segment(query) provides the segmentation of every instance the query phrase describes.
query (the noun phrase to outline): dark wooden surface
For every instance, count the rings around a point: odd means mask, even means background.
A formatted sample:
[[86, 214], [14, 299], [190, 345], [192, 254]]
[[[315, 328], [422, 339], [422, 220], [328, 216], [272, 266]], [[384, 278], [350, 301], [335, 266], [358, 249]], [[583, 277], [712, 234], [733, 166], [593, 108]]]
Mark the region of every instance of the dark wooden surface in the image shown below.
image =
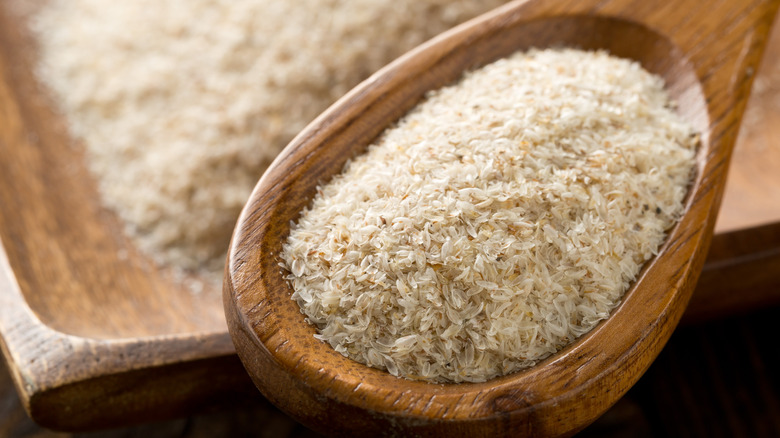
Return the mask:
[[[87, 174], [78, 148], [70, 148], [62, 120], [55, 114], [30, 72], [33, 53], [20, 21], [4, 9], [10, 2], [2, 2], [0, 9], [0, 238], [9, 255], [0, 253], [0, 284], [0, 328], [6, 344], [3, 350], [32, 415], [42, 423], [73, 430], [130, 424], [179, 415], [188, 415], [206, 405], [231, 400], [248, 377], [224, 371], [239, 368], [226, 330], [218, 290], [195, 295], [151, 266], [120, 233], [121, 223], [97, 202], [94, 183]], [[764, 75], [758, 105], [768, 110], [755, 112], [751, 125], [767, 127], [748, 139], [756, 147], [738, 150], [734, 160], [748, 165], [737, 166], [724, 202], [739, 208], [727, 209], [719, 230], [736, 229], [780, 218], [780, 192], [772, 182], [780, 163], [780, 154], [768, 154], [780, 123], [772, 119], [777, 112], [778, 68]], [[734, 285], [719, 280], [714, 283], [720, 305], [698, 306], [710, 317], [732, 310], [733, 305], [722, 306], [723, 291], [728, 296]], [[780, 266], [779, 254], [763, 254], [759, 266]], [[764, 302], [765, 290], [748, 289], [756, 293], [751, 300], [739, 295], [740, 304]], [[746, 259], [735, 261], [739, 271], [751, 271]], [[114, 394], [110, 402], [100, 402], [103, 394]], [[779, 295], [776, 290], [769, 296], [776, 302]]]
[[[780, 354], [777, 350], [776, 326], [778, 306], [740, 316], [697, 325], [680, 327], [649, 370], [629, 392], [601, 418], [578, 435], [584, 437], [779, 437], [780, 431]], [[244, 407], [131, 428], [79, 434], [56, 433], [37, 426], [24, 413], [5, 367], [0, 360], [0, 437], [16, 438], [27, 437], [160, 438], [239, 437], [246, 436], [269, 437], [313, 437], [317, 436], [258, 398]]]
[[[771, 307], [762, 311], [749, 313], [735, 318], [682, 327], [677, 330], [664, 350], [642, 379], [612, 409], [584, 431], [580, 435], [613, 437], [716, 436], [780, 437], [780, 364], [774, 320], [780, 308]], [[780, 26], [776, 26], [756, 86], [758, 92], [751, 99], [735, 154], [717, 229], [724, 231], [778, 220], [780, 216], [780, 147], [778, 133], [780, 129]], [[137, 427], [82, 434], [57, 433], [37, 426], [24, 413], [4, 363], [0, 359], [0, 438], [33, 437], [171, 437], [262, 436], [297, 437], [316, 436], [261, 400], [247, 401], [245, 407]], [[738, 299], [750, 291], [736, 288], [733, 295]], [[780, 285], [768, 285], [777, 296]], [[771, 269], [763, 274], [772, 275]]]
[[313, 437], [317, 436], [277, 410], [257, 394], [256, 398], [245, 402], [245, 407], [219, 411], [166, 422], [152, 423], [130, 428], [109, 430], [87, 433], [64, 433], [52, 431], [39, 426], [27, 416], [15, 391], [5, 363], [0, 359], [0, 437], [7, 438], [38, 437], [42, 438], [57, 437], [148, 438], [188, 437], [193, 438], [228, 437], [241, 437], [246, 436], [276, 438]]

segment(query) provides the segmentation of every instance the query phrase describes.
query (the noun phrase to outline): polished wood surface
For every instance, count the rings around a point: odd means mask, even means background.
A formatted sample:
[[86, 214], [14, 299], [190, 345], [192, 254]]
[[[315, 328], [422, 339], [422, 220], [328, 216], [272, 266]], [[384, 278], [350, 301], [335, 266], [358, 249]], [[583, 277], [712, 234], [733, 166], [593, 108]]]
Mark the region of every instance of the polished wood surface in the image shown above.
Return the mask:
[[214, 300], [213, 293], [192, 293], [140, 253], [125, 236], [118, 218], [100, 205], [95, 182], [88, 173], [81, 148], [71, 145], [64, 123], [33, 76], [33, 44], [14, 16], [0, 7], [0, 100], [3, 104], [0, 137], [0, 197], [3, 207], [0, 211], [0, 234], [11, 266], [27, 303], [40, 321], [57, 331], [81, 337], [109, 339], [166, 336], [192, 332], [215, 333], [224, 329], [222, 313], [211, 304]]
[[[255, 415], [271, 427], [281, 420], [238, 408], [257, 392], [235, 356], [223, 320], [218, 290], [195, 297], [179, 285], [163, 286], [172, 280], [154, 276], [131, 283], [158, 282], [160, 290], [130, 289], [122, 275], [110, 279], [80, 264], [106, 257], [105, 265], [127, 263], [131, 265], [117, 270], [147, 274], [148, 264], [120, 234], [117, 219], [98, 205], [93, 181], [86, 175], [79, 149], [70, 147], [62, 124], [31, 75], [30, 44], [16, 15], [0, 7], [0, 182], [0, 206], [0, 240], [6, 251], [0, 250], [0, 345], [22, 400], [15, 397], [9, 374], [0, 383], [2, 407], [15, 406], [14, 411], [0, 410], [0, 436], [67, 436], [47, 432], [24, 419], [23, 406], [36, 420], [51, 427], [80, 430], [119, 426], [184, 416], [216, 407], [238, 410], [235, 416], [218, 415], [219, 421], [203, 415], [147, 427], [108, 432], [105, 436], [209, 436], [182, 433], [212, 421], [237, 434], [259, 434], [266, 429], [246, 422]], [[780, 124], [780, 27], [776, 27], [755, 87], [761, 90], [751, 98], [733, 160], [717, 230], [738, 230], [734, 233], [717, 235], [699, 284], [684, 320], [690, 325], [780, 302], [780, 199], [780, 175], [769, 164], [780, 163], [780, 148], [775, 131]], [[83, 223], [98, 229], [89, 242], [65, 251], [66, 245], [90, 232], [80, 229], [62, 243], [56, 243], [57, 235], [28, 236], [23, 233], [54, 226], [51, 218], [39, 218], [4, 229], [11, 222], [54, 211], [64, 203], [69, 212], [79, 205], [96, 215], [98, 223]], [[604, 421], [616, 423], [637, 409], [617, 407]], [[110, 252], [118, 246], [135, 254], [126, 260]], [[774, 221], [777, 225], [749, 230], [745, 227]], [[659, 404], [655, 417], [673, 416]], [[46, 267], [51, 252], [60, 252], [53, 265]], [[735, 174], [744, 176], [741, 183], [732, 187]], [[42, 199], [33, 198], [33, 193], [51, 193]], [[29, 192], [22, 183], [34, 185], [36, 192]], [[78, 280], [52, 284], [64, 277]], [[675, 410], [697, 409], [698, 405], [675, 408]], [[674, 432], [673, 423], [659, 430]], [[64, 193], [81, 187], [86, 193]], [[740, 289], [742, 281], [756, 286]], [[42, 279], [33, 278], [39, 272], [47, 275]], [[756, 340], [762, 347], [771, 340]], [[702, 388], [684, 389], [695, 394]], [[5, 254], [15, 254], [13, 264]], [[42, 206], [27, 204], [61, 202]], [[58, 269], [73, 272], [46, 273]], [[745, 366], [741, 372], [756, 372]], [[64, 265], [63, 258], [74, 257]]]
[[[711, 3], [706, 16], [695, 16], [701, 4], [692, 0], [658, 5], [640, 1], [562, 1], [514, 2], [443, 36], [401, 58], [358, 86], [305, 129], [284, 151], [262, 178], [238, 222], [229, 253], [224, 295], [226, 317], [238, 354], [256, 385], [267, 398], [307, 426], [330, 434], [496, 436], [555, 436], [572, 434], [598, 418], [634, 384], [661, 350], [677, 324], [692, 293], [709, 246], [732, 148], [748, 94], [778, 2], [745, 0]], [[278, 255], [291, 223], [311, 200], [318, 184], [340, 171], [345, 161], [416, 103], [426, 91], [450, 82], [463, 72], [520, 49], [574, 44], [587, 49], [604, 48], [616, 55], [639, 60], [645, 68], [663, 76], [680, 112], [702, 135], [697, 174], [684, 214], [655, 259], [648, 264], [611, 317], [574, 343], [531, 369], [483, 383], [440, 385], [405, 380], [353, 362], [313, 338], [314, 329], [305, 322], [279, 267]]]
[[[628, 393], [601, 417], [576, 436], [584, 438], [656, 438], [679, 437], [712, 438], [776, 438], [780, 434], [780, 360], [776, 347], [774, 321], [777, 308], [750, 313], [745, 316], [678, 328], [667, 345], [646, 373]], [[6, 371], [0, 362], [0, 437], [9, 438], [199, 438], [226, 437], [313, 438], [321, 436], [304, 427], [260, 399], [247, 400], [241, 405], [170, 421], [150, 423], [140, 426], [89, 433], [59, 433], [39, 427], [27, 417]]]
[[[34, 50], [21, 18], [10, 10], [10, 1], [0, 5], [0, 328], [2, 349], [24, 403], [31, 415], [39, 422], [54, 427], [76, 429], [105, 426], [190, 413], [190, 409], [228, 395], [245, 382], [225, 326], [217, 288], [197, 294], [142, 256], [124, 235], [117, 217], [100, 205], [94, 182], [88, 173], [80, 148], [71, 144], [63, 122], [33, 77]], [[237, 374], [217, 378], [226, 366]], [[201, 382], [211, 380], [215, 384], [204, 387]], [[104, 394], [115, 394], [107, 404]], [[151, 384], [162, 375], [168, 377]]]
[[780, 304], [780, 221], [770, 224], [718, 234], [713, 240], [708, 257], [695, 290], [684, 316], [685, 323], [692, 323], [745, 313], [751, 310], [774, 306]]
[[780, 214], [780, 146], [777, 142], [780, 137], [780, 35], [779, 26], [775, 23], [762, 65], [755, 80], [750, 102], [745, 114], [729, 172], [723, 203], [716, 226], [716, 232], [724, 232], [764, 225], [777, 222]]
[[95, 432], [68, 433], [52, 431], [34, 423], [27, 415], [15, 390], [10, 376], [4, 364], [0, 360], [0, 438], [54, 438], [87, 437], [100, 438], [213, 438], [228, 437], [232, 438], [245, 437], [270, 438], [314, 438], [318, 436], [279, 411], [262, 398], [253, 388], [254, 396], [249, 398], [243, 397], [237, 402], [226, 405], [220, 405], [220, 409], [162, 422], [151, 422], [143, 425], [118, 429], [108, 429]]

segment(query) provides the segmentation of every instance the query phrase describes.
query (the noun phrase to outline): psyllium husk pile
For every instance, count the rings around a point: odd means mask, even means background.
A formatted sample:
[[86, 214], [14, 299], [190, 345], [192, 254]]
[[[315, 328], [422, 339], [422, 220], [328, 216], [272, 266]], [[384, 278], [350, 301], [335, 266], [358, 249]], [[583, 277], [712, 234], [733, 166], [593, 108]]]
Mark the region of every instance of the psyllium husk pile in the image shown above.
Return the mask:
[[678, 220], [693, 173], [697, 136], [675, 113], [660, 78], [643, 70], [638, 64], [602, 53], [566, 49], [522, 52], [465, 75], [458, 84], [435, 91], [327, 184], [320, 187], [316, 198], [293, 227], [281, 254], [299, 306], [319, 332], [316, 336], [352, 359], [406, 378], [443, 382], [482, 381], [531, 366], [581, 336], [610, 314], [645, 262], [656, 253], [668, 229]]
[[321, 111], [365, 77], [409, 49], [456, 24], [502, 4], [504, 0], [164, 0], [46, 0], [31, 25], [39, 43], [41, 80], [50, 88], [69, 125], [72, 135], [84, 145], [91, 170], [96, 177], [104, 204], [116, 211], [139, 246], [162, 263], [187, 269], [207, 268], [220, 278], [224, 255], [236, 218], [262, 172], [287, 142]]

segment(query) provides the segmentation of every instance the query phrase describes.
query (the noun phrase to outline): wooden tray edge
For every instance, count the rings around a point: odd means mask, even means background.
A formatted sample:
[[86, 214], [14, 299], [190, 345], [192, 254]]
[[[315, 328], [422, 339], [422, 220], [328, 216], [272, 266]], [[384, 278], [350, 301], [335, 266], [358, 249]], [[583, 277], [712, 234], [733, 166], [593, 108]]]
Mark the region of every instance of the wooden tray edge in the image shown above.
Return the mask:
[[62, 430], [85, 430], [124, 425], [190, 413], [195, 406], [219, 399], [219, 393], [252, 386], [235, 355], [235, 351], [227, 329], [208, 333], [187, 333], [139, 338], [95, 339], [69, 335], [53, 329], [42, 322], [27, 305], [11, 268], [5, 251], [0, 241], [0, 347], [23, 405], [32, 419], [44, 426]]
[[[61, 333], [43, 324], [25, 303], [0, 241], [0, 347], [7, 362], [21, 400], [30, 417], [41, 425], [58, 430], [80, 431], [122, 426], [183, 416], [216, 407], [234, 406], [246, 400], [260, 398], [238, 359], [227, 331], [201, 334], [196, 333], [133, 339], [90, 339]], [[691, 324], [780, 304], [780, 222], [715, 235], [709, 255], [693, 297], [682, 322]]]

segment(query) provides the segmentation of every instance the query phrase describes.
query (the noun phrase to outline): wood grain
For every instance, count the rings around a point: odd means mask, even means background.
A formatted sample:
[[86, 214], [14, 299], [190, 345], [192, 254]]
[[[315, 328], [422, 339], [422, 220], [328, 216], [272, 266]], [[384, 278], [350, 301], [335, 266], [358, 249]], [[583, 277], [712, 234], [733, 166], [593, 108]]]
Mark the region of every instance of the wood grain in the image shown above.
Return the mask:
[[753, 310], [766, 308], [780, 304], [780, 222], [722, 233], [714, 237], [705, 265], [685, 314], [684, 321], [689, 324], [746, 313]]
[[[255, 390], [235, 356], [224, 322], [218, 290], [195, 296], [151, 264], [123, 237], [118, 219], [99, 205], [94, 182], [87, 174], [79, 147], [73, 147], [62, 122], [32, 74], [32, 45], [17, 14], [8, 11], [6, 2], [0, 8], [0, 252], [0, 345], [25, 408], [37, 422], [61, 430], [85, 430], [125, 425], [190, 414], [215, 406], [233, 407]], [[768, 195], [780, 193], [780, 175], [767, 165], [780, 161], [780, 146], [773, 142], [777, 121], [777, 73], [780, 69], [780, 44], [769, 47], [766, 65], [756, 82], [765, 92], [753, 96], [730, 172], [762, 176], [743, 179], [737, 190], [730, 190], [731, 175], [717, 229], [737, 231], [716, 236], [698, 288], [685, 316], [690, 324], [780, 302], [780, 223], [761, 228], [744, 229], [753, 224], [780, 220], [779, 203], [767, 202]], [[755, 287], [737, 289], [744, 280]], [[773, 39], [780, 43], [780, 32], [776, 27]]]
[[[773, 325], [775, 309], [768, 309], [745, 316], [678, 328], [654, 363], [633, 388], [600, 418], [576, 436], [584, 438], [748, 437], [753, 438], [775, 438], [780, 435], [780, 359], [777, 353]], [[37, 426], [25, 414], [6, 369], [0, 361], [0, 437], [9, 438], [199, 438], [226, 437], [311, 438], [320, 437], [261, 400], [248, 400], [239, 406], [224, 406], [219, 411], [199, 414], [171, 421], [149, 423], [139, 426], [88, 433], [59, 433]]]
[[[8, 257], [23, 291], [46, 291], [46, 293], [26, 293], [25, 297], [30, 307], [45, 324], [61, 332], [86, 337], [114, 338], [165, 335], [192, 331], [213, 332], [224, 330], [222, 313], [213, 307], [214, 296], [192, 293], [140, 254], [125, 236], [118, 218], [100, 205], [95, 183], [87, 171], [81, 148], [72, 146], [64, 124], [46, 95], [34, 79], [32, 44], [21, 26], [14, 25], [14, 18], [0, 9], [0, 99], [2, 103], [3, 130], [0, 134], [0, 166], [0, 186], [3, 208], [0, 212], [0, 239], [14, 244], [6, 245]], [[115, 318], [114, 314], [124, 314], [125, 318]], [[74, 297], [73, 290], [84, 291]], [[72, 318], [76, 312], [81, 318]]]
[[[100, 427], [183, 414], [220, 396], [227, 398], [246, 382], [225, 326], [217, 292], [194, 294], [137, 252], [124, 236], [117, 218], [99, 204], [94, 182], [88, 174], [79, 148], [72, 147], [63, 124], [35, 80], [32, 71], [32, 47], [16, 17], [6, 12], [5, 3], [0, 10], [0, 237], [0, 345], [29, 414], [43, 424], [66, 429]], [[205, 379], [215, 383], [207, 389], [199, 384]]]
[[780, 27], [775, 24], [763, 62], [755, 81], [754, 88], [743, 122], [728, 175], [723, 204], [716, 226], [716, 232], [727, 232], [765, 225], [777, 222], [780, 216], [780, 147], [777, 140], [780, 136], [780, 64]]
[[[237, 350], [255, 384], [271, 401], [309, 427], [331, 434], [400, 434], [478, 436], [527, 435], [552, 436], [572, 434], [600, 416], [633, 385], [661, 350], [683, 313], [704, 262], [721, 197], [730, 156], [752, 80], [778, 3], [769, 1], [723, 1], [709, 4], [706, 18], [693, 14], [700, 6], [695, 0], [660, 4], [627, 0], [570, 2], [565, 0], [513, 3], [441, 37], [398, 60], [349, 93], [302, 132], [280, 156], [262, 178], [240, 218], [230, 247], [224, 294], [226, 317]], [[531, 369], [482, 384], [437, 385], [403, 380], [350, 361], [313, 338], [314, 329], [305, 323], [278, 266], [278, 254], [291, 222], [310, 201], [318, 183], [340, 170], [344, 162], [418, 101], [424, 92], [452, 81], [465, 70], [484, 64], [519, 49], [573, 44], [585, 48], [606, 48], [613, 54], [639, 60], [645, 68], [663, 76], [682, 113], [702, 134], [698, 174], [687, 203], [687, 212], [655, 259], [650, 262], [612, 316], [578, 341]]]

